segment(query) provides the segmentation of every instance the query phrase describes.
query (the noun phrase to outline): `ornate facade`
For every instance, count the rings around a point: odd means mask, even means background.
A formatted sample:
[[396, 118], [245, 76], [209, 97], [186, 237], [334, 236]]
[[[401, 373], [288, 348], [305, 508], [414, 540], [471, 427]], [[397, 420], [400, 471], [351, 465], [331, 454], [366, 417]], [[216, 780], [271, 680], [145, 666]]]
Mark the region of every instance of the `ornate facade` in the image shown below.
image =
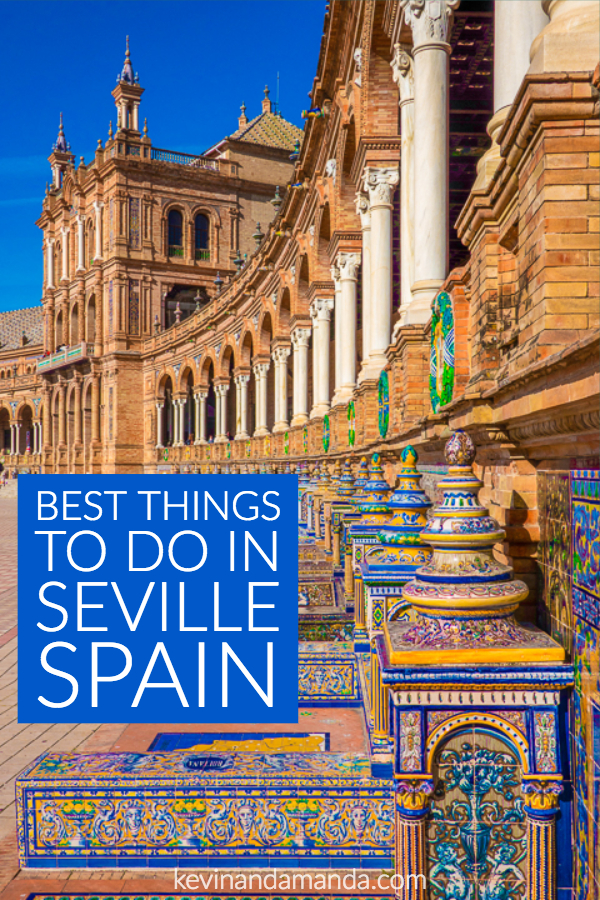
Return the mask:
[[[305, 541], [304, 640], [328, 642], [327, 665], [310, 656], [317, 695], [336, 665], [352, 669], [352, 698], [356, 697], [356, 659], [371, 741], [373, 773], [396, 775], [396, 850], [429, 875], [435, 898], [486, 879], [488, 898], [547, 897], [575, 881], [580, 898], [593, 897], [594, 854], [598, 855], [598, 770], [585, 762], [600, 740], [597, 520], [599, 399], [598, 233], [599, 133], [598, 3], [593, 0], [362, 0], [350, 3], [333, 0], [327, 8], [319, 60], [301, 142], [264, 99], [261, 123], [241, 122], [237, 133], [195, 159], [156, 150], [138, 123], [141, 90], [127, 60], [115, 92], [118, 128], [90, 165], [76, 167], [62, 131], [50, 158], [55, 176], [39, 221], [45, 246], [44, 343], [33, 371], [34, 345], [0, 351], [7, 377], [0, 389], [5, 435], [4, 466], [48, 472], [176, 472], [241, 471], [358, 459], [366, 453], [381, 457], [369, 490], [382, 522], [368, 522], [343, 491], [303, 472], [300, 519]], [[410, 445], [430, 501], [439, 502], [446, 439], [459, 428], [478, 445], [473, 474], [463, 474], [473, 513], [487, 528], [492, 583], [514, 570], [509, 621], [485, 608], [514, 650], [496, 658], [514, 671], [483, 685], [478, 668], [493, 663], [472, 620], [455, 620], [441, 638], [439, 620], [388, 622], [391, 604], [376, 597], [397, 596], [402, 583], [366, 559], [391, 508], [384, 505], [401, 456]], [[332, 554], [334, 570], [345, 568], [344, 600], [321, 616], [310, 610], [331, 567], [320, 568], [319, 548]], [[571, 875], [568, 846], [572, 817], [582, 852]], [[520, 622], [539, 619], [551, 634], [527, 640]], [[557, 827], [563, 855], [554, 853], [558, 795], [571, 781]], [[477, 785], [468, 780], [476, 763], [495, 775]], [[567, 720], [567, 696], [572, 680], [565, 650], [575, 664], [575, 691]], [[456, 626], [465, 642], [454, 667], [451, 662]], [[335, 654], [330, 645], [353, 636], [355, 647]], [[433, 675], [438, 635], [446, 655]], [[413, 586], [404, 596], [424, 616]], [[457, 822], [459, 801], [470, 808], [468, 820]], [[355, 616], [351, 630], [339, 606]]]

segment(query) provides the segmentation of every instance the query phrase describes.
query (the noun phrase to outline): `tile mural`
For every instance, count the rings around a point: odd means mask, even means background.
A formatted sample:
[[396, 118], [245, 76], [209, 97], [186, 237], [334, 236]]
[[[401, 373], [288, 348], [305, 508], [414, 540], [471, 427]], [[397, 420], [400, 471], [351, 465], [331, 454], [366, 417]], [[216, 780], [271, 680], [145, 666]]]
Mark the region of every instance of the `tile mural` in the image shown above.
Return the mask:
[[600, 895], [600, 715], [600, 470], [573, 470], [569, 472], [538, 472], [538, 507], [540, 519], [540, 546], [538, 555], [542, 584], [540, 613], [543, 625], [570, 652], [575, 672], [575, 686], [569, 708], [569, 732], [573, 789], [573, 845], [578, 848], [574, 858], [574, 900], [596, 900]]

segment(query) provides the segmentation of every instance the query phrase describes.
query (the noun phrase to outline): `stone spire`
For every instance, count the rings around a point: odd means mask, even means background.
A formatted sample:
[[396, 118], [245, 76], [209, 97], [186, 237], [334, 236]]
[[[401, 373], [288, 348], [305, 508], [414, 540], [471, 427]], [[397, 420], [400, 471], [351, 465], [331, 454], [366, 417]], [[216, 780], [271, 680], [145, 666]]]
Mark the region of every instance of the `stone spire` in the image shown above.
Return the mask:
[[70, 147], [66, 140], [64, 131], [63, 118], [63, 113], [60, 111], [59, 129], [57, 138], [55, 143], [52, 149], [60, 153], [66, 153], [69, 151]]
[[133, 67], [131, 61], [129, 43], [129, 35], [126, 38], [126, 49], [125, 58], [122, 70], [118, 80], [131, 85], [138, 83], [138, 76], [134, 74]]

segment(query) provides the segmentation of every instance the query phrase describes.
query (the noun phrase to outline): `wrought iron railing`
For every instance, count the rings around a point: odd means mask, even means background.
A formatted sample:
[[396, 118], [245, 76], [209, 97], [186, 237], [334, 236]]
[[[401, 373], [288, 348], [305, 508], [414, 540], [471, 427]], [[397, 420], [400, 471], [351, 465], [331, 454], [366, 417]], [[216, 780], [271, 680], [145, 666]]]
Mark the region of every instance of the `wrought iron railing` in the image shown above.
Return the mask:
[[195, 259], [197, 260], [210, 261], [210, 249], [195, 249]]
[[219, 160], [210, 159], [200, 156], [156, 148], [152, 148], [151, 155], [152, 160], [160, 161], [206, 169], [214, 171], [219, 171]]
[[184, 250], [183, 246], [177, 245], [169, 245], [168, 249], [168, 253], [169, 257], [184, 257]]

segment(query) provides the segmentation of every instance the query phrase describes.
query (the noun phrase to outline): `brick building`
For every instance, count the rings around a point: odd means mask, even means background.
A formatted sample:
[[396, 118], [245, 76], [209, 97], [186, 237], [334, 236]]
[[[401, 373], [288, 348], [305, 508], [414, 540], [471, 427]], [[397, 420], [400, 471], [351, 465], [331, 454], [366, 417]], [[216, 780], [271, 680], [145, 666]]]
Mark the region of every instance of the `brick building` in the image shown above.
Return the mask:
[[[416, 0], [333, 0], [327, 8], [319, 60], [303, 135], [274, 112], [266, 94], [260, 116], [248, 122], [243, 108], [237, 131], [198, 158], [153, 148], [138, 111], [142, 92], [127, 57], [115, 95], [118, 128], [90, 165], [76, 165], [62, 128], [50, 159], [55, 177], [38, 222], [44, 233], [43, 349], [34, 323], [0, 350], [0, 411], [7, 469], [53, 472], [188, 472], [344, 458], [379, 451], [390, 482], [400, 453], [410, 442], [419, 452], [421, 469], [434, 485], [445, 440], [456, 427], [469, 431], [477, 445], [483, 500], [506, 533], [495, 557], [511, 565], [530, 591], [523, 615], [535, 619], [537, 605], [548, 627], [571, 647], [577, 619], [571, 607], [551, 608], [543, 585], [553, 565], [545, 556], [546, 485], [559, 473], [599, 467], [599, 258], [598, 3], [584, 0], [433, 0], [424, 6]], [[582, 785], [578, 829], [595, 820]], [[592, 730], [584, 716], [584, 743], [578, 754], [592, 753]], [[589, 685], [581, 693], [589, 713], [594, 691]], [[591, 877], [582, 861], [577, 878]]]

